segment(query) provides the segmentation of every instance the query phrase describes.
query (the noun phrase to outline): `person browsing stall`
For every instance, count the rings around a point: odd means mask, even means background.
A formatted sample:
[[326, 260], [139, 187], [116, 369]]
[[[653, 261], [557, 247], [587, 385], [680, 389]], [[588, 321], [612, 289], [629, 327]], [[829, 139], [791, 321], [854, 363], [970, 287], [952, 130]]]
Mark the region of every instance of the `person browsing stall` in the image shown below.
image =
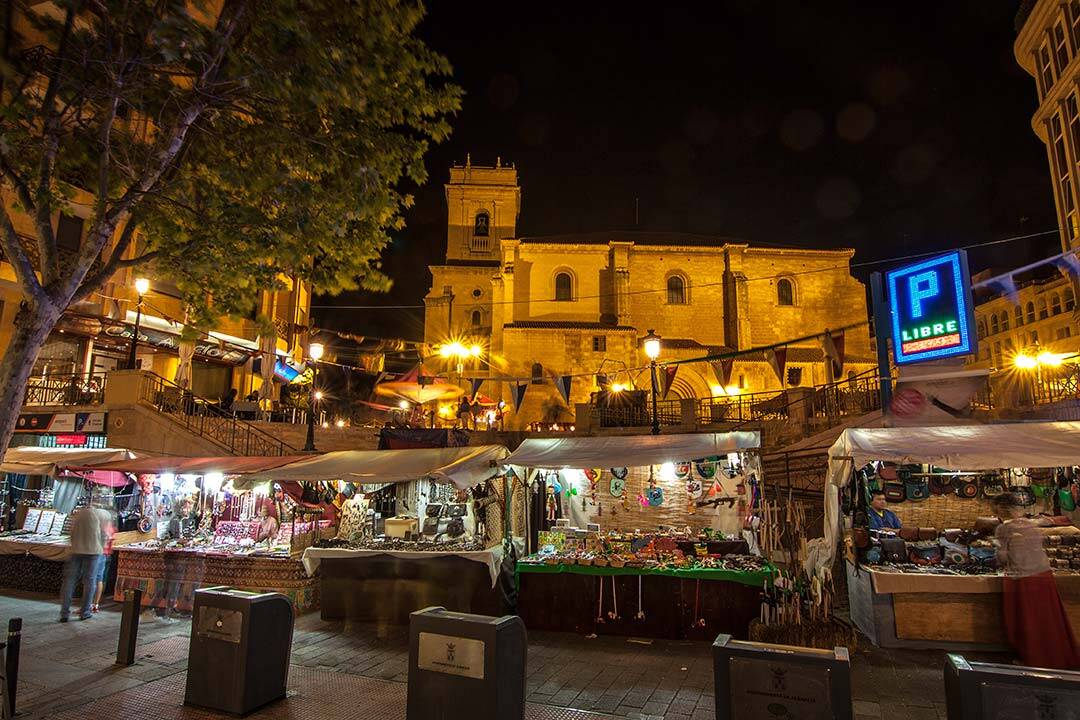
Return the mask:
[[893, 530], [902, 528], [902, 524], [898, 516], [892, 511], [887, 508], [887, 502], [884, 493], [876, 491], [871, 495], [871, 503], [869, 515], [869, 524], [870, 530]]

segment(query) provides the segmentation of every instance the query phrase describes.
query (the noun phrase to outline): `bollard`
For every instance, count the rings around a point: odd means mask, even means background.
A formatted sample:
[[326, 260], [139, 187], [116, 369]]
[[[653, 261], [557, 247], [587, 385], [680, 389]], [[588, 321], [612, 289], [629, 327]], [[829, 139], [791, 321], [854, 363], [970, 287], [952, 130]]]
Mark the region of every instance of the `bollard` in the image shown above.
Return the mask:
[[21, 642], [22, 618], [13, 618], [9, 620], [8, 627], [5, 666], [7, 689], [7, 699], [9, 706], [10, 717], [14, 717], [16, 708], [16, 697], [19, 666], [19, 657]]
[[139, 622], [139, 616], [141, 609], [142, 591], [138, 589], [129, 589], [124, 591], [124, 603], [122, 611], [122, 618], [118, 644], [116, 664], [127, 666], [134, 664]]

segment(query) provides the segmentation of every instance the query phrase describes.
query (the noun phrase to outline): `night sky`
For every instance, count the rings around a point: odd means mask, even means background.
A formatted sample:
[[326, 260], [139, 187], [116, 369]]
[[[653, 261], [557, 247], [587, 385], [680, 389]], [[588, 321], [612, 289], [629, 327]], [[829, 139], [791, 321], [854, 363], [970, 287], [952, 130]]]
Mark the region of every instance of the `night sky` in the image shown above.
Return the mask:
[[[639, 198], [641, 228], [741, 237], [753, 244], [856, 248], [856, 262], [943, 249], [1053, 229], [1056, 225], [1045, 150], [1029, 125], [1036, 103], [1034, 81], [1013, 60], [1015, 2], [955, 0], [944, 4], [857, 0], [824, 3], [739, 1], [668, 3], [565, 2], [450, 2], [432, 2], [420, 34], [449, 59], [466, 94], [451, 140], [429, 152], [429, 184], [413, 190], [418, 200], [384, 258], [396, 287], [388, 294], [350, 293], [315, 304], [419, 305], [429, 286], [427, 265], [441, 263], [445, 245], [444, 185], [451, 162], [463, 163], [467, 151], [475, 164], [516, 163], [523, 189], [519, 235], [630, 228], [634, 222], [634, 199]], [[317, 325], [385, 337], [423, 338], [422, 310], [315, 310]], [[972, 268], [1014, 267], [1060, 251], [1056, 234], [972, 252]]]

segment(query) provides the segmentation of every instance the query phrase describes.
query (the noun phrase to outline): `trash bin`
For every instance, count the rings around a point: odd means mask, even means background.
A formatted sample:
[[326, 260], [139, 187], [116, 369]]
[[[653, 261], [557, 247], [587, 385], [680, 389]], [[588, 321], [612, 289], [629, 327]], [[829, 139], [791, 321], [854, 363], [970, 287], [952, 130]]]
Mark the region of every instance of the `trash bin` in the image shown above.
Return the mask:
[[749, 720], [778, 718], [798, 718], [802, 720], [852, 720], [850, 669], [847, 650], [839, 646], [832, 651], [811, 648], [732, 640], [730, 635], [722, 634], [713, 643], [715, 683], [715, 720]]
[[285, 696], [294, 622], [292, 605], [286, 596], [278, 593], [256, 593], [220, 586], [195, 591], [185, 697], [184, 704], [236, 714], [245, 714]]
[[946, 660], [944, 675], [947, 717], [951, 720], [1006, 720], [1018, 717], [1063, 720], [1080, 717], [1080, 672], [1067, 671], [969, 661], [958, 655], [948, 654]]
[[518, 616], [493, 617], [447, 611], [441, 607], [431, 607], [410, 614], [410, 648], [407, 705], [407, 720], [524, 720], [525, 670], [527, 639], [525, 625]]

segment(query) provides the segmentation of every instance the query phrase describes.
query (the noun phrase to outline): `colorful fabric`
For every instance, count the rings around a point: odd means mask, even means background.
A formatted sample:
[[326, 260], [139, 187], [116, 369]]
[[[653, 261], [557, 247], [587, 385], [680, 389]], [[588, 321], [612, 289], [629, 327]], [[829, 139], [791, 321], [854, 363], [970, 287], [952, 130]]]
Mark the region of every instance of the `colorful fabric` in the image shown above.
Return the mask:
[[1053, 575], [1050, 571], [1026, 577], [1007, 577], [1003, 579], [1003, 619], [1007, 637], [1026, 666], [1058, 669], [1080, 669], [1080, 649], [1061, 600]]

